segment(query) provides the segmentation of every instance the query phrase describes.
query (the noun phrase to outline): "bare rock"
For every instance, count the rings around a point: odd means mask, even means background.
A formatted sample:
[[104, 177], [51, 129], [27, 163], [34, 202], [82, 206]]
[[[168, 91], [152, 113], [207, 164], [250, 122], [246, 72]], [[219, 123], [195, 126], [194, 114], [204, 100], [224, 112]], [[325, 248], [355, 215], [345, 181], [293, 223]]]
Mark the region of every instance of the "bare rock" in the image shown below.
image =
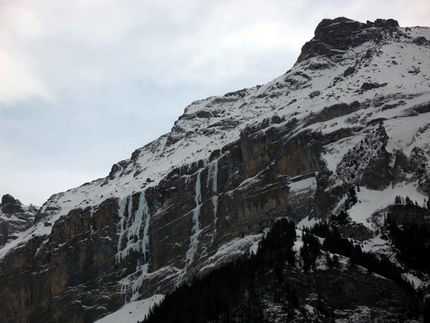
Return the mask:
[[309, 58], [321, 55], [325, 56], [329, 58], [333, 58], [352, 47], [356, 47], [370, 40], [380, 41], [384, 33], [396, 31], [399, 26], [398, 22], [392, 19], [385, 20], [379, 19], [374, 22], [361, 23], [344, 17], [333, 19], [323, 19], [316, 28], [313, 39], [305, 44], [302, 48], [301, 53], [296, 63], [299, 63]]

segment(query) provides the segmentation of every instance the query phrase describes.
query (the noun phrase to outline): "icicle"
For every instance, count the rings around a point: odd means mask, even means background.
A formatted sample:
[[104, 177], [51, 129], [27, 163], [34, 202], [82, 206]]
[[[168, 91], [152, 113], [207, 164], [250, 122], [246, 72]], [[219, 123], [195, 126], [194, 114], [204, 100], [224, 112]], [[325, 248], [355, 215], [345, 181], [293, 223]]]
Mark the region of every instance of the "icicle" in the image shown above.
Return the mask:
[[198, 242], [198, 238], [201, 232], [199, 220], [201, 205], [202, 201], [201, 192], [201, 170], [197, 174], [195, 190], [195, 200], [196, 206], [193, 212], [192, 222], [193, 222], [192, 234], [190, 240], [190, 245], [186, 255], [186, 266], [189, 266], [193, 260], [197, 250]]
[[[132, 214], [131, 214], [133, 206], [132, 196], [128, 196], [130, 197], [125, 198], [124, 206], [128, 200], [127, 217], [124, 209], [123, 216], [121, 223], [121, 232], [120, 236], [119, 247], [118, 249], [119, 255], [116, 259], [120, 261], [122, 260], [127, 256], [130, 248], [130, 239], [129, 224], [132, 219]], [[121, 250], [121, 242], [125, 233], [127, 233], [127, 242], [125, 248]]]
[[[132, 223], [130, 225], [128, 229], [128, 235], [127, 233], [128, 242], [127, 249], [132, 249], [139, 252], [137, 242], [134, 241], [135, 236], [136, 237], [140, 238], [140, 230], [142, 223], [144, 203], [146, 203], [146, 202], [143, 191], [140, 196], [139, 201], [138, 209], [136, 210], [132, 219]], [[129, 212], [131, 213], [132, 204], [130, 207]]]
[[[127, 233], [127, 245], [121, 250], [121, 242], [118, 243], [118, 252], [116, 256], [116, 261], [119, 262], [129, 255], [130, 250], [141, 251], [143, 255], [144, 263], [136, 267], [136, 271], [121, 281], [121, 293], [123, 294], [125, 303], [137, 300], [140, 296], [139, 291], [145, 278], [148, 273], [148, 257], [149, 233], [150, 218], [151, 218], [148, 205], [146, 199], [145, 192], [141, 192], [139, 199], [138, 209], [132, 214], [132, 197], [125, 198], [119, 201], [120, 233], [120, 242]], [[126, 215], [128, 210], [128, 218]]]
[[139, 289], [140, 289], [146, 276], [148, 272], [148, 264], [145, 264], [141, 266], [140, 267], [136, 272], [140, 272], [138, 276], [137, 277], [133, 279], [133, 283], [131, 288], [132, 292], [132, 295], [130, 301], [132, 302], [138, 299], [140, 295], [139, 293]]
[[119, 222], [117, 226], [119, 233], [118, 244], [117, 249], [117, 253], [115, 257], [116, 263], [118, 263], [122, 260], [121, 253], [121, 248], [122, 240], [126, 230], [124, 229], [125, 219], [125, 211], [128, 198], [126, 197], [127, 198], [120, 199], [118, 202], [118, 217], [120, 218]]
[[215, 193], [217, 193], [217, 184], [218, 168], [218, 160], [216, 160], [214, 164], [214, 168], [212, 178], [212, 191]]
[[124, 299], [124, 304], [126, 304], [128, 302], [129, 298], [130, 283], [127, 281], [121, 281], [121, 295], [123, 295]]
[[[137, 210], [132, 214], [133, 205], [131, 196], [123, 199], [119, 201], [119, 210], [118, 212], [120, 220], [118, 226], [119, 235], [118, 248], [118, 252], [116, 256], [116, 262], [119, 262], [129, 255], [130, 250], [143, 253], [144, 259], [147, 262], [147, 247], [149, 243], [148, 230], [149, 232], [150, 216], [149, 210], [144, 192], [141, 192], [139, 199], [139, 204]], [[125, 235], [127, 236], [127, 245], [122, 249], [122, 241]], [[128, 216], [126, 216], [126, 211], [128, 211]], [[128, 209], [126, 206], [128, 202]]]
[[146, 262], [148, 261], [147, 256], [147, 250], [149, 243], [149, 235], [148, 235], [151, 216], [149, 210], [149, 209], [144, 192], [141, 193], [141, 198], [142, 212], [145, 217], [145, 222], [143, 230], [143, 234], [142, 243], [141, 249], [144, 257], [144, 261]]
[[212, 190], [215, 194], [217, 191], [217, 183], [218, 165], [218, 160], [215, 161], [215, 162], [209, 165], [208, 172], [208, 176], [206, 186], [208, 188], [210, 187], [210, 183], [212, 180]]
[[[212, 192], [216, 194], [217, 192], [217, 185], [218, 165], [218, 160], [217, 160], [209, 166], [208, 173], [207, 187], [209, 188], [210, 184], [210, 180], [212, 180]], [[218, 203], [218, 197], [219, 196], [215, 195], [211, 198], [213, 206], [214, 214], [214, 221], [213, 225], [214, 229], [212, 235], [212, 242], [214, 241], [216, 234], [217, 215]]]
[[216, 195], [212, 197], [212, 201], [214, 210], [214, 214], [213, 229], [211, 241], [212, 242], [214, 241], [216, 234], [217, 222], [217, 218], [218, 200], [218, 196]]
[[201, 204], [201, 172], [200, 170], [197, 174], [195, 190], [195, 196], [196, 210]]

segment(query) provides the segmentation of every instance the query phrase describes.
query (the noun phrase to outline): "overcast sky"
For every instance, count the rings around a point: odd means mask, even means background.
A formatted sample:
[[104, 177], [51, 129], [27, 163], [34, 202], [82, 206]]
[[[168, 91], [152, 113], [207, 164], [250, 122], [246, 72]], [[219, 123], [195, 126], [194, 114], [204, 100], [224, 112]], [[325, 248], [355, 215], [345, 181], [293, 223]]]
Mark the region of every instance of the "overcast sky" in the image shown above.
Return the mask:
[[36, 0], [0, 0], [0, 195], [8, 193], [28, 204], [42, 205], [49, 196], [108, 174], [113, 163], [130, 157], [134, 150], [168, 132], [188, 104], [196, 100], [268, 82], [291, 68], [299, 54], [302, 45], [313, 37], [314, 29], [322, 19], [343, 16], [364, 22], [378, 18], [395, 18], [403, 26], [430, 26], [430, 0], [383, 1], [309, 0], [220, 0], [214, 1], [192, 0]]

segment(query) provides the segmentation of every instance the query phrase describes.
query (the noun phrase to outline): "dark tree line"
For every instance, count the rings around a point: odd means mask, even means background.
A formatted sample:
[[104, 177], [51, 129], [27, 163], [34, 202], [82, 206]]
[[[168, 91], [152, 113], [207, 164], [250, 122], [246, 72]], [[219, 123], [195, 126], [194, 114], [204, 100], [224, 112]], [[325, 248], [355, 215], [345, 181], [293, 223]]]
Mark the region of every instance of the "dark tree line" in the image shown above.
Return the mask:
[[387, 226], [395, 246], [400, 252], [398, 255], [399, 260], [403, 262], [412, 268], [425, 271], [430, 273], [430, 229], [428, 224], [415, 222], [403, 222], [400, 226], [397, 222], [394, 217], [390, 217], [387, 221]]
[[[161, 303], [153, 307], [144, 322], [149, 323], [161, 322], [166, 323], [172, 322], [179, 323], [183, 322], [190, 323], [206, 322], [210, 321], [222, 323], [241, 322], [239, 318], [246, 318], [246, 322], [264, 322], [263, 308], [255, 287], [257, 274], [261, 269], [268, 269], [272, 271], [278, 281], [282, 281], [282, 270], [287, 262], [293, 265], [295, 257], [292, 248], [296, 239], [295, 223], [285, 220], [280, 220], [275, 222], [270, 232], [262, 239], [256, 254], [247, 254], [212, 271], [208, 274], [200, 278], [195, 278], [190, 285], [185, 284], [179, 287], [173, 292], [167, 295]], [[234, 308], [241, 313], [232, 313]]]
[[311, 267], [315, 265], [316, 258], [321, 254], [321, 245], [317, 237], [312, 233], [307, 231], [303, 231], [302, 237], [303, 245], [300, 250], [300, 255], [303, 260], [303, 270], [307, 272]]
[[[143, 322], [148, 323], [163, 322], [192, 323], [207, 322], [226, 323], [265, 322], [262, 292], [262, 277], [273, 277], [269, 279], [275, 302], [283, 303], [292, 319], [296, 310], [300, 308], [298, 292], [296, 288], [286, 276], [288, 263], [292, 271], [295, 264], [295, 254], [293, 248], [296, 237], [295, 223], [285, 220], [281, 220], [276, 222], [260, 243], [256, 254], [248, 253], [232, 262], [223, 265], [217, 269], [202, 277], [197, 277], [189, 284], [184, 284], [165, 297], [163, 302], [153, 307], [148, 316]], [[303, 271], [308, 271], [314, 266], [317, 258], [322, 254], [322, 250], [330, 252], [326, 254], [327, 265], [331, 268], [339, 266], [338, 254], [349, 258], [351, 264], [356, 264], [392, 280], [403, 287], [408, 292], [415, 293], [412, 287], [406, 282], [402, 278], [400, 269], [386, 258], [379, 258], [370, 253], [363, 252], [359, 245], [342, 236], [337, 227], [346, 220], [345, 214], [341, 214], [328, 223], [319, 223], [303, 232], [302, 237], [303, 245], [299, 252], [303, 262]], [[423, 251], [415, 246], [429, 246], [423, 241], [430, 236], [427, 227], [416, 226], [411, 224], [405, 225], [400, 230], [396, 223], [391, 226], [391, 234], [401, 254], [409, 252], [409, 248], [416, 248], [416, 252], [421, 255]], [[416, 261], [417, 257], [412, 252], [408, 257]], [[404, 239], [415, 239], [411, 246], [411, 242]], [[424, 310], [430, 312], [430, 304]], [[324, 238], [324, 242], [320, 244], [320, 238]], [[331, 258], [330, 253], [336, 255]]]
[[317, 223], [309, 232], [325, 239], [321, 248], [332, 253], [339, 254], [349, 258], [352, 264], [357, 264], [369, 270], [392, 280], [398, 284], [403, 286], [407, 290], [412, 291], [412, 288], [409, 283], [404, 281], [401, 276], [401, 271], [395, 264], [391, 263], [387, 257], [382, 257], [378, 258], [374, 254], [363, 252], [361, 248], [358, 244], [356, 245], [348, 239], [342, 236], [337, 228], [338, 227], [333, 227], [326, 223]]

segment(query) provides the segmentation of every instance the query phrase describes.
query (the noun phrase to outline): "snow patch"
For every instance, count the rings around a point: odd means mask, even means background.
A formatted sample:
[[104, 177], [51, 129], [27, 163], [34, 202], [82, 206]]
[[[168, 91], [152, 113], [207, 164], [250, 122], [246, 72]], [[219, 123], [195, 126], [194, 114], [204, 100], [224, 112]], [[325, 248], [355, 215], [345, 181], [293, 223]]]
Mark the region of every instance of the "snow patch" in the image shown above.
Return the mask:
[[316, 179], [315, 177], [312, 177], [301, 180], [292, 182], [289, 185], [290, 191], [295, 192], [306, 190], [315, 190], [317, 186]]
[[404, 280], [408, 282], [417, 290], [427, 285], [419, 278], [412, 273], [408, 272], [409, 273], [402, 273], [401, 275]]
[[373, 213], [383, 209], [394, 203], [395, 196], [399, 195], [402, 196], [408, 196], [412, 201], [416, 201], [419, 205], [423, 204], [426, 197], [417, 191], [414, 183], [410, 183], [405, 185], [401, 184], [394, 187], [389, 187], [382, 191], [372, 190], [362, 187], [361, 187], [359, 192], [357, 192], [358, 203], [353, 206], [349, 211], [349, 214], [352, 220], [358, 223], [361, 223], [370, 229], [373, 229], [373, 224], [370, 218]]
[[219, 248], [215, 254], [208, 258], [204, 265], [201, 269], [202, 272], [205, 272], [216, 267], [221, 264], [232, 260], [246, 252], [257, 254], [258, 246], [262, 238], [262, 234], [257, 234], [255, 235], [248, 235], [241, 238], [237, 238], [223, 245]]
[[144, 319], [148, 315], [150, 310], [155, 304], [159, 304], [164, 298], [164, 295], [156, 294], [147, 299], [136, 301], [126, 304], [121, 308], [117, 311], [101, 319], [96, 321], [95, 323], [119, 323], [117, 322], [126, 323], [135, 323]]
[[297, 229], [302, 230], [305, 228], [310, 228], [314, 226], [315, 224], [319, 222], [316, 218], [309, 218], [309, 216], [307, 216], [299, 222], [296, 226]]

